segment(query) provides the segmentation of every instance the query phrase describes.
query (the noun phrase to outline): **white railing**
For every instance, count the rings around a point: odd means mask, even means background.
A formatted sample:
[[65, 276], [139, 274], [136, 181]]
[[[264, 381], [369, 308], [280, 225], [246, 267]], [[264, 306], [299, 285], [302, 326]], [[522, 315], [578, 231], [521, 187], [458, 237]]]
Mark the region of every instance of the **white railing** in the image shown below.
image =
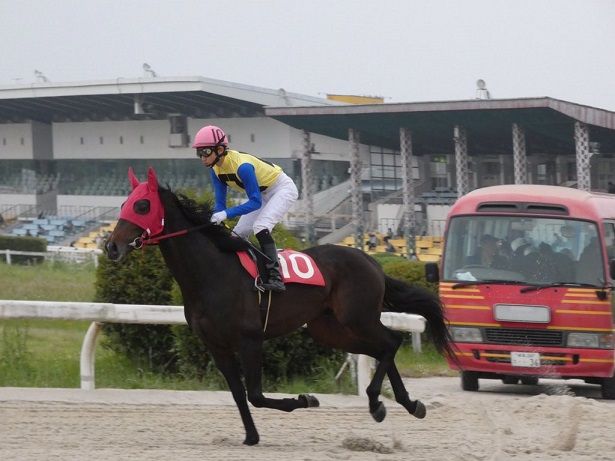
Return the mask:
[[[95, 354], [96, 340], [104, 323], [151, 324], [186, 324], [183, 306], [141, 305], [78, 302], [21, 301], [7, 300], [0, 300], [0, 318], [11, 319], [47, 319], [88, 320], [92, 322], [89, 327], [83, 340], [80, 357], [80, 372], [81, 390], [93, 390], [95, 386]], [[408, 331], [412, 333], [412, 340], [414, 349], [420, 352], [420, 334], [425, 328], [425, 319], [419, 315], [403, 314], [386, 312], [381, 314], [381, 320], [384, 325], [398, 331]], [[370, 371], [373, 366], [373, 362], [371, 358], [360, 356], [357, 360], [357, 378], [359, 395], [365, 395], [364, 391], [370, 381]]]
[[12, 250], [8, 249], [0, 250], [0, 255], [4, 256], [4, 260], [8, 265], [12, 265], [12, 256], [18, 255], [31, 256], [33, 257], [38, 256], [42, 257], [46, 259], [59, 260], [71, 262], [82, 262], [90, 260], [94, 263], [95, 267], [98, 267], [99, 255], [102, 254], [102, 250], [98, 249], [82, 249], [66, 247], [57, 247], [57, 249], [50, 249], [49, 246], [47, 252], [36, 252]]

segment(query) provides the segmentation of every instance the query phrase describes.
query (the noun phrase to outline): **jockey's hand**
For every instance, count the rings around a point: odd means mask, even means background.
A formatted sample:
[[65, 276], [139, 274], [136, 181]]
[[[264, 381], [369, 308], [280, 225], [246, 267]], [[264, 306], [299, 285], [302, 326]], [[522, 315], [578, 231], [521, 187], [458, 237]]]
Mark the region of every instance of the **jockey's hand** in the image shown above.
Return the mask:
[[223, 221], [227, 219], [227, 215], [226, 211], [219, 211], [221, 212], [217, 212], [212, 215], [210, 220], [212, 223], [219, 224]]

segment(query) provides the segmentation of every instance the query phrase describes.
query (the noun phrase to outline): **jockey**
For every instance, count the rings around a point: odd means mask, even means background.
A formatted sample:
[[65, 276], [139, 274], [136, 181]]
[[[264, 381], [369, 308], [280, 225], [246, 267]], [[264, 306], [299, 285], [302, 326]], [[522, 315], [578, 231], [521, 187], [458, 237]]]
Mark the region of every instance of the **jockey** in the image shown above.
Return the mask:
[[[196, 134], [193, 145], [202, 164], [210, 168], [211, 177], [215, 193], [215, 206], [211, 221], [219, 224], [226, 219], [241, 216], [233, 231], [245, 239], [253, 232], [257, 239], [263, 252], [270, 260], [266, 263], [267, 275], [261, 286], [265, 289], [278, 292], [286, 291], [280, 273], [276, 246], [271, 234], [273, 228], [282, 218], [299, 196], [295, 183], [283, 171], [279, 166], [249, 154], [229, 149], [227, 138], [223, 130], [218, 127], [210, 125], [202, 128]], [[248, 201], [226, 209], [227, 187], [247, 194]]]

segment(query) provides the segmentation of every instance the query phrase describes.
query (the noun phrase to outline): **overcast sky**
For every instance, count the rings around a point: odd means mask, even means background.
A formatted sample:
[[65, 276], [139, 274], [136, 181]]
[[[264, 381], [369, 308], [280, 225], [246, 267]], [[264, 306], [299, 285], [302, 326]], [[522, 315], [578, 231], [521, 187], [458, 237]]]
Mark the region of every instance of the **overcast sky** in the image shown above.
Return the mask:
[[51, 82], [143, 77], [142, 64], [147, 61], [159, 76], [201, 76], [322, 97], [329, 93], [385, 96], [387, 102], [403, 102], [475, 98], [477, 78], [484, 79], [493, 98], [548, 96], [615, 111], [615, 0], [252, 0], [134, 0], [0, 0], [0, 86], [35, 82], [34, 69], [41, 70]]

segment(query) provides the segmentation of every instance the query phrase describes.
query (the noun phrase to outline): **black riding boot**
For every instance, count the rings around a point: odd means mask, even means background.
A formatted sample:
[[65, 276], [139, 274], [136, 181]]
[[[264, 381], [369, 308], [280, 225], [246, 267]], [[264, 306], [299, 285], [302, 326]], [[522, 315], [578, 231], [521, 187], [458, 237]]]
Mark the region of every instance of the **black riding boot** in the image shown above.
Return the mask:
[[276, 292], [284, 292], [285, 288], [279, 269], [279, 265], [276, 246], [268, 230], [265, 229], [257, 234], [256, 235], [263, 252], [269, 259], [265, 264], [267, 271], [266, 278], [264, 278], [261, 285], [264, 289]]

